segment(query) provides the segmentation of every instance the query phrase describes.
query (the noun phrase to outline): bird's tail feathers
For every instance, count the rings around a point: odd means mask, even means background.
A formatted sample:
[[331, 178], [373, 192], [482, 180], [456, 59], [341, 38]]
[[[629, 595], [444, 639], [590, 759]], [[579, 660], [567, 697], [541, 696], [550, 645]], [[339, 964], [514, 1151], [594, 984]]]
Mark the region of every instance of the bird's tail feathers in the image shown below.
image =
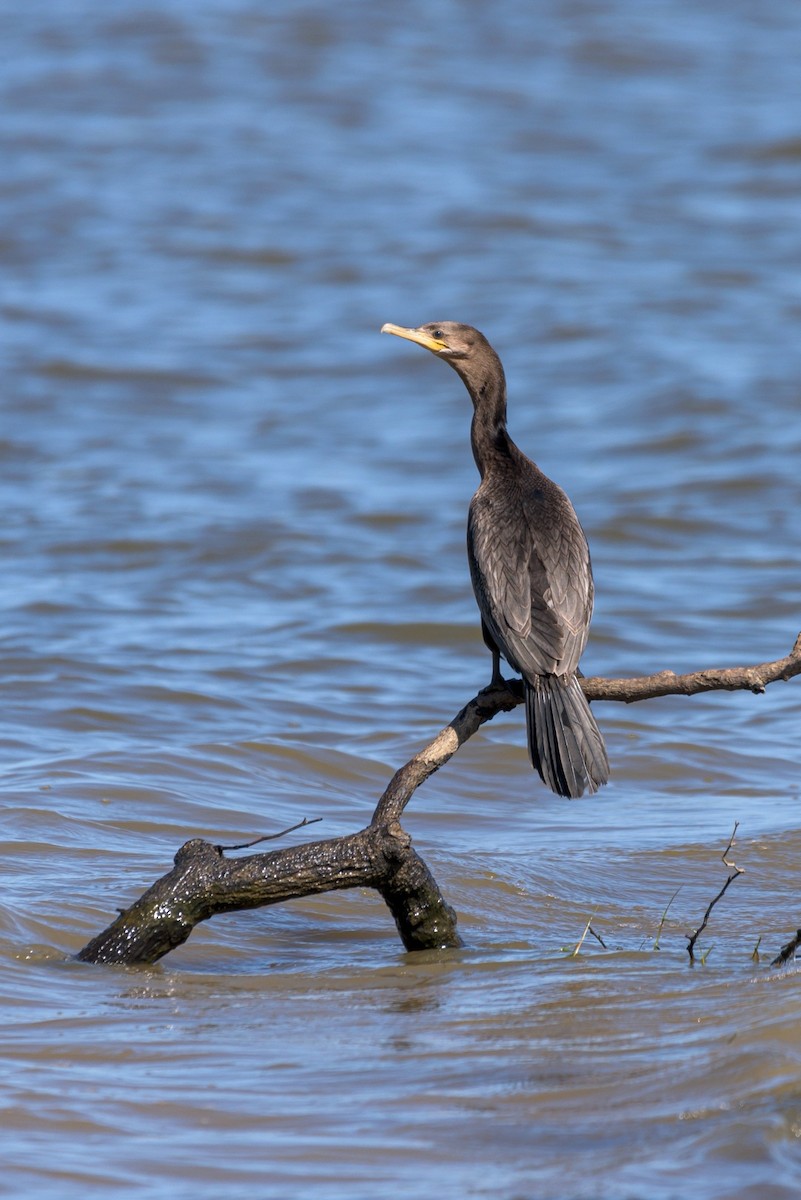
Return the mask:
[[563, 677], [548, 675], [535, 677], [533, 682], [526, 681], [526, 714], [529, 751], [532, 764], [548, 787], [557, 794], [573, 798], [581, 797], [586, 791], [593, 793], [609, 779], [609, 766], [603, 738], [576, 676]]

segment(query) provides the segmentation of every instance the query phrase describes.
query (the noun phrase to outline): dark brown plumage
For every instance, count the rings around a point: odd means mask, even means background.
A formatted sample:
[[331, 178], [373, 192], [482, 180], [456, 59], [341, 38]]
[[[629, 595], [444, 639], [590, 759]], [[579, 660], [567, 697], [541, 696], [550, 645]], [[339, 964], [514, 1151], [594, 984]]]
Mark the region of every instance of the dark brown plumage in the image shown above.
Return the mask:
[[409, 329], [385, 324], [382, 330], [419, 343], [451, 365], [463, 381], [475, 406], [470, 441], [482, 481], [470, 504], [468, 523], [468, 560], [485, 642], [493, 654], [492, 684], [500, 683], [500, 655], [524, 677], [528, 741], [531, 762], [545, 783], [558, 794], [575, 798], [607, 782], [609, 769], [604, 742], [577, 678], [579, 660], [586, 643], [593, 606], [593, 583], [588, 543], [568, 497], [513, 442], [506, 429], [506, 382], [500, 359], [481, 333], [464, 323], [440, 322]]

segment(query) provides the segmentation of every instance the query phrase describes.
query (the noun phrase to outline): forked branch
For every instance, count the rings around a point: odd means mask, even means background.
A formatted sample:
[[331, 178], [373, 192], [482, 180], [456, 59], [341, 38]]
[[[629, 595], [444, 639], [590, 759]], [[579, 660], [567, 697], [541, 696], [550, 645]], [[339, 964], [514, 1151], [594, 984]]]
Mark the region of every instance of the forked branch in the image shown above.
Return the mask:
[[[427, 866], [413, 848], [399, 821], [416, 789], [435, 772], [485, 723], [501, 712], [511, 710], [523, 701], [522, 683], [516, 679], [478, 693], [429, 744], [396, 772], [378, 803], [369, 826], [357, 834], [238, 858], [226, 858], [224, 849], [197, 838], [186, 842], [176, 854], [172, 868], [76, 955], [82, 961], [98, 963], [150, 964], [187, 940], [196, 925], [218, 914], [260, 907], [332, 890], [360, 887], [378, 891], [390, 909], [406, 949], [455, 947], [460, 944], [455, 915], [443, 898]], [[801, 633], [788, 657], [756, 666], [706, 670], [680, 676], [667, 671], [641, 678], [609, 680], [597, 677], [581, 680], [587, 699], [630, 702], [673, 694], [689, 695], [717, 689], [763, 691], [769, 683], [801, 674]]]

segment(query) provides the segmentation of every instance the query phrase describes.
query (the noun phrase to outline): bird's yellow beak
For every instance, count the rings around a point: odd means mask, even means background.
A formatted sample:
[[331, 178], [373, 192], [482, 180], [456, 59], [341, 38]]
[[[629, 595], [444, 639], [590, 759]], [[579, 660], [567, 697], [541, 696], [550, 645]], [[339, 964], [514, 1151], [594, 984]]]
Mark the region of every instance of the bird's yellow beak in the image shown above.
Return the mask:
[[381, 329], [381, 333], [389, 333], [414, 342], [428, 349], [435, 354], [447, 348], [446, 342], [433, 337], [428, 333], [421, 330], [401, 327], [387, 322]]

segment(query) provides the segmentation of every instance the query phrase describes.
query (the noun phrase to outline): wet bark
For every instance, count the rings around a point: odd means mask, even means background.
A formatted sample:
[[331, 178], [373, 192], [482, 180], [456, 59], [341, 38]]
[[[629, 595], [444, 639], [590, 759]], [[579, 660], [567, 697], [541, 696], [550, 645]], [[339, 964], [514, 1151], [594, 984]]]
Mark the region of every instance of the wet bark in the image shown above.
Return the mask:
[[[82, 949], [76, 958], [90, 963], [151, 964], [187, 940], [196, 925], [218, 914], [266, 906], [327, 891], [358, 887], [376, 890], [388, 906], [406, 950], [447, 948], [460, 945], [455, 912], [447, 905], [431, 872], [399, 823], [404, 809], [418, 787], [436, 771], [487, 721], [523, 702], [523, 690], [519, 679], [480, 691], [427, 746], [396, 772], [378, 803], [369, 827], [353, 835], [229, 859], [224, 849], [198, 838], [186, 842], [176, 853], [173, 868]], [[672, 694], [691, 695], [707, 691], [744, 689], [762, 693], [768, 684], [801, 674], [801, 633], [789, 656], [752, 667], [709, 669], [679, 676], [669, 671], [633, 679], [582, 678], [582, 687], [588, 699], [630, 702]]]
[[460, 944], [454, 911], [446, 904], [430, 871], [411, 845], [411, 840], [397, 822], [387, 825], [372, 825], [357, 834], [244, 857], [226, 858], [223, 849], [199, 838], [186, 842], [176, 853], [173, 867], [76, 956], [80, 960], [94, 963], [151, 964], [186, 941], [197, 924], [219, 914], [261, 907], [327, 891], [360, 887], [378, 890], [392, 914], [406, 950], [454, 947]]

